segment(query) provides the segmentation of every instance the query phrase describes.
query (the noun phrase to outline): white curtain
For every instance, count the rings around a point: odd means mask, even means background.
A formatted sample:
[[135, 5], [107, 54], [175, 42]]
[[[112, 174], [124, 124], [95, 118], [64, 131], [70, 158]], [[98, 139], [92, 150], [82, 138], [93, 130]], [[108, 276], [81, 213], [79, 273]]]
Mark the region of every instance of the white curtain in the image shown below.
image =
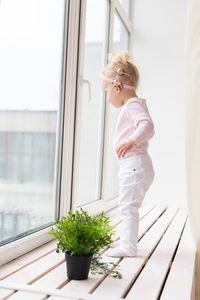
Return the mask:
[[187, 191], [187, 199], [189, 214], [189, 219], [195, 244], [197, 248], [196, 267], [196, 295], [195, 299], [200, 299], [200, 0], [188, 0], [187, 20], [186, 31], [185, 65], [185, 81], [186, 103], [186, 169]]

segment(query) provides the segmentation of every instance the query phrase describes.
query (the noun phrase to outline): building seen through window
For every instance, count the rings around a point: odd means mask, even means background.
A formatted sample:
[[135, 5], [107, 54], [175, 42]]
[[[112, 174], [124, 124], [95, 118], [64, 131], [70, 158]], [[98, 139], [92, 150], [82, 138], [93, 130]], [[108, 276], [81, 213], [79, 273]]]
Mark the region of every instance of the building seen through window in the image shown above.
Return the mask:
[[[56, 128], [56, 121], [57, 115], [56, 111], [6, 111], [0, 110], [0, 116], [1, 120], [6, 119], [9, 126], [9, 131], [6, 131], [7, 127], [1, 126], [0, 137], [0, 189], [1, 193], [0, 210], [0, 238], [3, 240], [21, 233], [21, 232], [33, 229], [34, 227], [51, 221], [52, 218], [49, 203], [53, 201], [53, 192], [52, 185], [54, 181], [55, 162]], [[31, 119], [37, 119], [37, 127], [31, 121], [32, 129], [30, 125]], [[46, 124], [44, 131], [44, 123]]]

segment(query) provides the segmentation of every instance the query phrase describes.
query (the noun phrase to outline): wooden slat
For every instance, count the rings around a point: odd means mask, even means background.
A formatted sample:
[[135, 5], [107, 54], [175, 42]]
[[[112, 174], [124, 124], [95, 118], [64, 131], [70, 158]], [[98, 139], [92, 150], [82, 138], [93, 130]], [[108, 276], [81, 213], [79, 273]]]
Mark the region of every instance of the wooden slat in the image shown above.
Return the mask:
[[[141, 300], [157, 300], [159, 295], [165, 279], [167, 273], [170, 267], [170, 264], [178, 243], [186, 220], [187, 214], [185, 211], [180, 211], [173, 220], [165, 234], [163, 236], [160, 242], [156, 248], [154, 252], [150, 258], [136, 281], [128, 294], [127, 299], [133, 299], [133, 297], [137, 298]], [[150, 276], [151, 273], [154, 276]]]
[[[52, 296], [47, 299], [50, 300], [48, 299], [54, 300], [59, 300], [63, 299], [57, 296]], [[73, 300], [75, 299], [71, 299], [69, 300]], [[79, 300], [81, 299], [76, 299]]]
[[[37, 299], [36, 296], [37, 295], [39, 295], [34, 292], [30, 292], [28, 293], [27, 294], [26, 299], [29, 300], [33, 300]], [[41, 296], [42, 298], [40, 299], [46, 299], [46, 295]], [[63, 299], [59, 297], [59, 300]], [[10, 299], [10, 296], [9, 298], [5, 297], [8, 299]], [[3, 297], [0, 298], [1, 299], [3, 299]], [[5, 291], [7, 291], [6, 288]]]
[[157, 220], [157, 221], [143, 237], [138, 244], [138, 253], [137, 257], [133, 257], [123, 258], [119, 264], [121, 273], [123, 278], [116, 283], [116, 280], [108, 276], [102, 283], [94, 292], [95, 295], [105, 295], [108, 299], [111, 295], [123, 297], [129, 289], [136, 277], [143, 267], [156, 246], [160, 239], [163, 233], [166, 229], [173, 218], [177, 210], [175, 208], [171, 208], [166, 211], [162, 217]]
[[[64, 262], [56, 268], [49, 272], [31, 285], [31, 287], [38, 288], [46, 288], [50, 287], [56, 289], [61, 283], [66, 282], [68, 281], [66, 271], [66, 263]], [[16, 300], [24, 300], [29, 299], [29, 293], [27, 292], [16, 292], [16, 293], [9, 297], [9, 299]], [[35, 300], [43, 299], [43, 296], [40, 294], [36, 294], [35, 296]]]
[[184, 231], [174, 260], [169, 274], [160, 298], [162, 300], [174, 299], [173, 298], [175, 292], [176, 300], [186, 300], [194, 298], [192, 294], [193, 283], [195, 279], [194, 277], [195, 263], [196, 250], [190, 229], [189, 220], [188, 220]]
[[[2, 281], [0, 281], [0, 287], [2, 288], [18, 290], [23, 291], [30, 291], [28, 292], [33, 293], [38, 294], [36, 293], [43, 294], [45, 298], [45, 296], [52, 295], [60, 297], [61, 299], [69, 300], [69, 298], [75, 300], [102, 300], [102, 295], [101, 297], [89, 294], [81, 293], [81, 295], [75, 291], [66, 293], [62, 291], [57, 289], [53, 289], [50, 287], [47, 288], [49, 289], [36, 288], [28, 285], [22, 284], [11, 283], [6, 283]], [[110, 297], [110, 299], [108, 300], [120, 300], [119, 297]]]
[[0, 299], [3, 299], [14, 292], [14, 290], [10, 289], [6, 289], [0, 288]]
[[[62, 300], [62, 298], [57, 296], [51, 296], [51, 297], [47, 299], [50, 300], [48, 299], [54, 300]], [[75, 299], [70, 298], [72, 299], [69, 300], [75, 300]], [[80, 298], [76, 300], [81, 300]]]
[[[18, 272], [11, 275], [2, 281], [20, 283], [30, 283], [38, 278], [42, 276], [57, 265], [64, 261], [64, 254], [62, 253], [58, 253], [54, 252], [45, 256], [31, 264], [20, 270]], [[8, 296], [9, 295], [13, 292], [12, 291], [8, 292]]]
[[[51, 296], [51, 297], [47, 299], [50, 300], [48, 299], [54, 300], [61, 300], [61, 298], [56, 296]], [[73, 300], [75, 299], [70, 299]], [[80, 300], [79, 298], [78, 300]]]
[[52, 268], [63, 261], [64, 259], [64, 253], [59, 253], [53, 252], [43, 257], [32, 264], [31, 264], [17, 272], [11, 275], [5, 279], [8, 283], [8, 281], [13, 281], [21, 283], [29, 283], [33, 281], [37, 278], [46, 273]]
[[[78, 295], [75, 295], [75, 292], [71, 297], [67, 295], [61, 291], [53, 289], [50, 287], [48, 287], [48, 289], [35, 288], [28, 285], [20, 284], [18, 284], [10, 282], [6, 283], [5, 281], [0, 281], [0, 287], [6, 289], [17, 290], [24, 291], [28, 291], [27, 296], [28, 294], [28, 298], [25, 299], [36, 299], [31, 295], [39, 295], [37, 294], [43, 295], [43, 299], [46, 299], [46, 296], [51, 295], [56, 295], [60, 300], [64, 299], [69, 300], [79, 300], [78, 297]], [[5, 299], [10, 299], [10, 297], [8, 298]]]
[[56, 240], [53, 240], [41, 246], [14, 260], [10, 262], [0, 266], [0, 279], [4, 279], [5, 278], [11, 274], [26, 266], [31, 263], [38, 259], [39, 259], [44, 256], [51, 252], [55, 251], [56, 245]]

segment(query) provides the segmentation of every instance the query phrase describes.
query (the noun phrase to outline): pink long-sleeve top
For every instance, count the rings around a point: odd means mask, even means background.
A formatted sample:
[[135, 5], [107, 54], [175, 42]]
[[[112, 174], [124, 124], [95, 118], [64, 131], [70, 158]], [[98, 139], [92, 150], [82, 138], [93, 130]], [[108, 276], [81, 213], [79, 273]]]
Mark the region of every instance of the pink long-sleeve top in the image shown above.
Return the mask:
[[127, 100], [127, 102], [123, 105], [119, 114], [115, 129], [113, 140], [113, 148], [115, 156], [118, 158], [115, 148], [120, 145], [120, 144], [129, 140], [132, 140], [136, 145], [131, 147], [125, 154], [123, 158], [121, 155], [119, 159], [127, 158], [133, 155], [147, 154], [148, 148], [149, 143], [148, 142], [153, 136], [155, 134], [153, 121], [152, 120], [147, 107], [146, 100], [142, 98], [134, 97]]

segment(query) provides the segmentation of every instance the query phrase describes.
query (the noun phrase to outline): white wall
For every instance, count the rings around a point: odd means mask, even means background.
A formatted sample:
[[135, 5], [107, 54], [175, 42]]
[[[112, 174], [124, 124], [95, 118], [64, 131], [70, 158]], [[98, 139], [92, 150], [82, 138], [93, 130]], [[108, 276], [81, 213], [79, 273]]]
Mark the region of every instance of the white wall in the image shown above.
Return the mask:
[[152, 158], [156, 175], [154, 181], [145, 198], [144, 203], [163, 203], [187, 207], [186, 196], [185, 157], [185, 111], [184, 80], [183, 75], [186, 19], [187, 1], [183, 0], [170, 1], [164, 0], [134, 0], [134, 37], [133, 54], [135, 58], [135, 64], [139, 67], [141, 79], [138, 96], [146, 98], [149, 109], [155, 125], [155, 135], [150, 142], [149, 153]]

